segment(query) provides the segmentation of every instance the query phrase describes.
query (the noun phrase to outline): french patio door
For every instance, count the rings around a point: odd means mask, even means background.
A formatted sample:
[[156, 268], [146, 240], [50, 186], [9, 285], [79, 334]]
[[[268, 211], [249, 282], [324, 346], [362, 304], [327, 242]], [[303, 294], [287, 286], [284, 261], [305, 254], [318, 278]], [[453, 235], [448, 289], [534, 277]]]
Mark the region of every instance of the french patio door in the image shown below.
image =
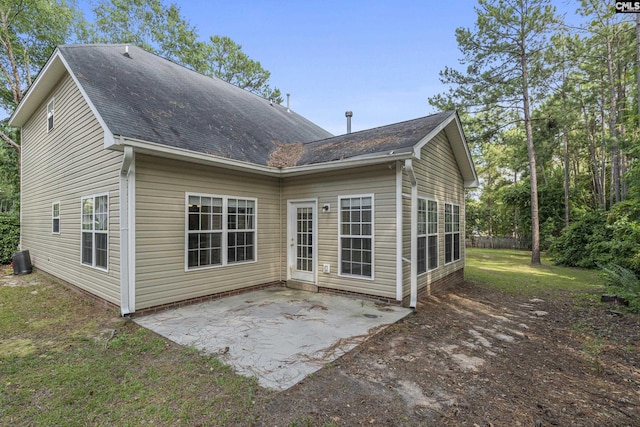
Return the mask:
[[308, 282], [315, 282], [316, 256], [317, 245], [316, 238], [316, 201], [289, 201], [288, 218], [288, 255], [289, 277], [294, 280], [298, 280]]

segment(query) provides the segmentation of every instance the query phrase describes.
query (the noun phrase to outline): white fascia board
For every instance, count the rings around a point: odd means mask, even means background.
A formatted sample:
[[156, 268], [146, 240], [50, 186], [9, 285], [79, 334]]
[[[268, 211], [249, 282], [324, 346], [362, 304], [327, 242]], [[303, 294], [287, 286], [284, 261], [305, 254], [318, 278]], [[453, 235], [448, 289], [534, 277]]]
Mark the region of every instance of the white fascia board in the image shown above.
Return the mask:
[[9, 119], [8, 124], [13, 127], [22, 127], [44, 101], [67, 70], [64, 63], [61, 60], [61, 56], [60, 51], [56, 48], [54, 52], [29, 88]]
[[463, 174], [464, 184], [465, 188], [476, 188], [479, 182], [471, 154], [457, 113], [454, 112], [418, 142], [414, 147], [414, 155], [416, 159], [420, 159], [422, 148], [434, 138], [439, 133], [444, 130], [448, 138], [452, 145], [452, 149], [457, 162], [460, 169]]
[[414, 153], [410, 152], [387, 154], [363, 157], [352, 158], [334, 161], [308, 165], [297, 166], [283, 169], [281, 174], [284, 176], [295, 176], [337, 169], [351, 168], [360, 166], [364, 166], [409, 159], [410, 159]]
[[453, 120], [454, 120], [457, 115], [454, 111], [452, 114], [444, 120], [435, 128], [424, 137], [420, 141], [414, 145], [414, 153], [415, 158], [420, 159], [421, 153], [422, 148], [430, 141], [440, 132]]
[[235, 160], [179, 148], [132, 138], [124, 137], [119, 137], [114, 139], [114, 143], [112, 148], [122, 149], [126, 145], [134, 147], [136, 152], [144, 154], [157, 155], [161, 157], [190, 161], [203, 164], [214, 164], [231, 169], [242, 171], [255, 173], [272, 176], [280, 176], [280, 169], [275, 167], [263, 166], [247, 162]]
[[453, 146], [454, 154], [463, 174], [465, 188], [474, 188], [478, 186], [478, 179], [473, 160], [457, 113], [454, 114], [455, 120], [450, 126], [446, 127], [445, 131], [449, 140], [456, 142]]
[[12, 115], [9, 120], [9, 125], [15, 127], [22, 127], [30, 117], [34, 114], [37, 109], [50, 95], [53, 90], [65, 73], [69, 74], [81, 93], [83, 98], [98, 121], [104, 132], [104, 146], [107, 148], [114, 144], [114, 140], [113, 135], [93, 104], [82, 86], [58, 48], [54, 52], [34, 81]]
[[135, 148], [136, 152], [204, 164], [213, 164], [231, 169], [276, 177], [295, 176], [333, 170], [391, 162], [411, 158], [413, 152], [387, 154], [335, 161], [309, 165], [298, 166], [286, 168], [280, 168], [260, 165], [193, 151], [137, 139], [117, 136], [111, 148], [121, 150], [123, 146], [129, 145]]
[[81, 93], [83, 98], [98, 121], [100, 125], [104, 132], [104, 148], [109, 148], [115, 143], [113, 134], [107, 126], [104, 120], [101, 116], [93, 103], [85, 91], [83, 87], [80, 82], [74, 74], [63, 56], [59, 55], [61, 60], [65, 66], [74, 82]]

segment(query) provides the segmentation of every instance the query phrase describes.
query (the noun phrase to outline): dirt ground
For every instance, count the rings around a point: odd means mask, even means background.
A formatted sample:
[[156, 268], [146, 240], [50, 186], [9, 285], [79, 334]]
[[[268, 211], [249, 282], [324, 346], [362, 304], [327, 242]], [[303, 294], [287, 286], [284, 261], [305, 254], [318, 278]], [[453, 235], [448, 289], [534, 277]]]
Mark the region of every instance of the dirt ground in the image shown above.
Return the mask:
[[424, 298], [414, 314], [292, 388], [256, 403], [260, 425], [269, 426], [309, 425], [444, 426], [640, 426], [640, 317], [632, 314], [619, 315], [616, 308], [597, 303], [598, 297], [561, 295], [526, 298], [511, 297], [491, 289], [465, 284], [439, 296]]
[[[483, 286], [464, 284], [440, 295], [422, 299], [416, 312], [374, 337], [346, 355], [284, 392], [257, 392], [249, 410], [251, 419], [257, 419], [255, 426], [525, 426], [640, 426], [640, 315], [621, 313], [618, 307], [599, 303], [599, 296], [540, 295], [535, 298], [514, 297]], [[112, 312], [95, 310], [94, 316], [107, 323], [113, 316]], [[1, 277], [3, 285], [17, 286], [20, 279], [8, 275]]]

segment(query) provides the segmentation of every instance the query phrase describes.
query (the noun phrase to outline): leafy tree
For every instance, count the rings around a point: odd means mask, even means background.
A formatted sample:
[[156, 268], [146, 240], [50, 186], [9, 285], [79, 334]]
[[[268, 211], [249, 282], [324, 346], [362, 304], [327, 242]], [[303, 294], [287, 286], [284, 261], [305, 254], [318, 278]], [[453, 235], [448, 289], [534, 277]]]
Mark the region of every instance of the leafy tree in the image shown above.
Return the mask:
[[271, 88], [269, 84], [270, 73], [261, 66], [260, 62], [253, 60], [242, 51], [242, 46], [236, 43], [228, 37], [218, 36], [210, 36], [207, 42], [200, 41], [197, 29], [193, 26], [181, 15], [179, 6], [173, 3], [167, 5], [161, 0], [101, 0], [93, 10], [95, 17], [93, 41], [111, 43], [131, 43], [206, 75], [217, 77], [248, 91], [273, 100], [279, 103], [283, 101], [279, 90]]
[[[56, 45], [64, 43], [84, 28], [84, 23], [73, 2], [62, 0], [0, 0], [0, 106], [6, 111], [12, 111], [18, 104], [37, 73], [45, 63]], [[20, 151], [19, 143], [4, 131], [0, 129], [0, 139], [15, 150]]]
[[487, 111], [487, 105], [493, 110], [505, 114], [516, 112], [524, 129], [528, 157], [530, 185], [532, 246], [532, 264], [540, 264], [540, 235], [536, 159], [533, 137], [531, 107], [545, 94], [540, 92], [549, 74], [544, 62], [543, 54], [547, 46], [547, 39], [557, 20], [554, 9], [547, 0], [480, 0], [476, 9], [477, 17], [475, 29], [457, 28], [456, 38], [463, 56], [462, 63], [467, 65], [465, 73], [447, 67], [441, 74], [443, 83], [455, 85], [451, 92], [454, 98], [464, 105], [479, 107], [479, 111]]
[[206, 75], [214, 76], [249, 91], [279, 103], [283, 101], [279, 89], [272, 90], [268, 83], [271, 74], [261, 66], [260, 62], [250, 59], [242, 50], [242, 46], [236, 43], [228, 37], [216, 36], [210, 36], [209, 43], [203, 46], [204, 60], [198, 71]]

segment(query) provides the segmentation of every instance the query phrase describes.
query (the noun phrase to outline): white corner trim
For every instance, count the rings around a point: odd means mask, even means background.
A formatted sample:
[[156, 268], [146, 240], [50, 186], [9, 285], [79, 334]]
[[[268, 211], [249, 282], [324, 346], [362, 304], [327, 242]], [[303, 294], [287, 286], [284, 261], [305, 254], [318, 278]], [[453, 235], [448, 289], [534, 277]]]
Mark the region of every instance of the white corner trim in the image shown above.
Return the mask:
[[411, 183], [411, 203], [410, 226], [411, 230], [410, 234], [411, 238], [410, 245], [410, 259], [411, 263], [410, 266], [411, 270], [410, 277], [410, 308], [416, 308], [417, 304], [417, 253], [418, 251], [416, 238], [418, 230], [417, 223], [418, 195], [417, 182], [411, 159], [410, 159], [405, 162], [405, 167], [409, 175]]
[[403, 211], [402, 207], [403, 201], [402, 187], [403, 175], [402, 161], [397, 161], [396, 164], [396, 301], [402, 301], [403, 297], [403, 217]]
[[123, 157], [120, 172], [119, 194], [120, 202], [120, 279], [120, 303], [121, 313], [123, 316], [135, 312], [135, 210], [135, 155], [132, 146], [125, 146], [123, 152]]

